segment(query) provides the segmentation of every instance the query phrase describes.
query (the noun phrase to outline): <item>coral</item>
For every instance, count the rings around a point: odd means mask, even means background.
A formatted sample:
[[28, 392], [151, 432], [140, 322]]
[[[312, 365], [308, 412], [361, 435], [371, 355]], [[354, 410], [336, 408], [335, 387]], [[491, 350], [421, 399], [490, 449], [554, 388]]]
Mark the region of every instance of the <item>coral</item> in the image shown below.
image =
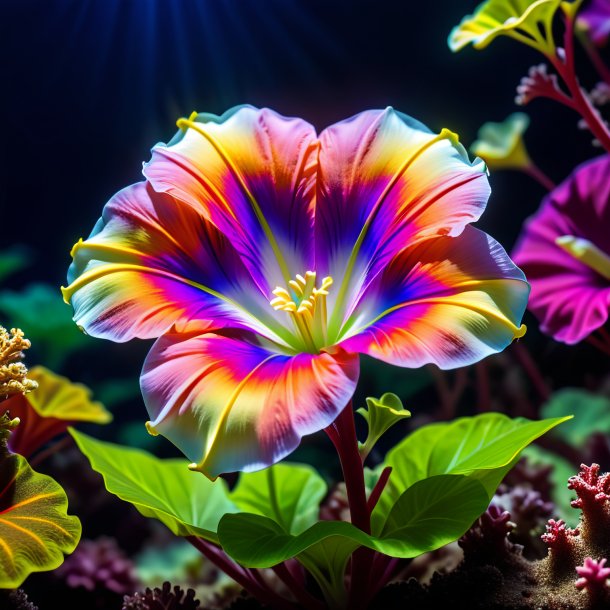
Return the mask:
[[545, 554], [545, 549], [540, 537], [547, 519], [553, 514], [554, 506], [553, 502], [545, 501], [537, 490], [519, 486], [512, 489], [507, 489], [501, 494], [497, 494], [494, 499], [495, 503], [510, 514], [511, 520], [514, 526], [508, 538], [513, 542], [522, 546], [524, 555], [530, 559], [542, 558]]
[[498, 489], [497, 494], [503, 494], [508, 493], [511, 489], [519, 487], [537, 491], [543, 501], [551, 501], [553, 485], [551, 478], [553, 467], [552, 465], [545, 465], [533, 464], [526, 458], [521, 458], [513, 468], [509, 472]]
[[608, 504], [610, 497], [610, 473], [600, 475], [600, 466], [594, 463], [590, 466], [581, 465], [579, 474], [570, 478], [568, 482], [568, 488], [576, 492], [577, 498], [571, 502], [572, 507], [580, 509], [582, 513], [580, 526], [583, 541], [587, 547], [588, 554], [595, 555], [608, 552], [610, 548], [610, 510]]
[[118, 546], [114, 538], [102, 537], [95, 540], [82, 540], [75, 552], [71, 555], [57, 571], [58, 575], [64, 578], [68, 586], [72, 588], [83, 588], [89, 591], [106, 590], [119, 595], [131, 593], [138, 587], [133, 564]]
[[199, 607], [200, 603], [195, 597], [195, 591], [189, 588], [186, 592], [178, 586], [171, 587], [170, 582], [163, 582], [162, 588], [157, 587], [153, 589], [148, 588], [143, 592], [138, 592], [131, 596], [125, 596], [123, 603], [123, 610], [194, 610]]
[[38, 607], [29, 601], [27, 594], [21, 589], [17, 589], [15, 590], [0, 590], [0, 607], [4, 610], [38, 610]]
[[29, 348], [31, 345], [29, 340], [25, 339], [23, 331], [19, 329], [14, 328], [8, 331], [0, 325], [0, 398], [5, 398], [12, 394], [25, 393], [37, 388], [37, 383], [27, 378], [27, 369], [25, 365], [19, 361], [23, 356], [23, 351]]
[[520, 554], [521, 548], [509, 541], [508, 534], [515, 528], [515, 524], [511, 521], [511, 516], [509, 512], [492, 503], [469, 531], [457, 542], [464, 551], [464, 560], [470, 563], [485, 564], [492, 561], [499, 562], [510, 562], [510, 555]]

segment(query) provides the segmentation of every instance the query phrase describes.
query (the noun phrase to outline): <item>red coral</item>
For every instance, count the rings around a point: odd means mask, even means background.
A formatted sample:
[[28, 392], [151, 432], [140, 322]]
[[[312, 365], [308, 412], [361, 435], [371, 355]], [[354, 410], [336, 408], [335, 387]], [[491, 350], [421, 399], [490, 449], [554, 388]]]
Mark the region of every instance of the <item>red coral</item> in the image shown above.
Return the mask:
[[554, 519], [550, 519], [546, 526], [546, 533], [541, 536], [542, 540], [552, 549], [557, 552], [561, 552], [563, 550], [571, 549], [574, 542], [575, 537], [579, 535], [579, 529], [577, 528], [573, 529], [566, 526], [565, 522], [562, 520], [555, 521]]
[[599, 476], [600, 466], [594, 463], [591, 466], [581, 465], [579, 474], [568, 479], [568, 488], [574, 490], [579, 497], [570, 504], [575, 508], [580, 508], [584, 513], [589, 506], [598, 505], [603, 505], [610, 497], [610, 472]]

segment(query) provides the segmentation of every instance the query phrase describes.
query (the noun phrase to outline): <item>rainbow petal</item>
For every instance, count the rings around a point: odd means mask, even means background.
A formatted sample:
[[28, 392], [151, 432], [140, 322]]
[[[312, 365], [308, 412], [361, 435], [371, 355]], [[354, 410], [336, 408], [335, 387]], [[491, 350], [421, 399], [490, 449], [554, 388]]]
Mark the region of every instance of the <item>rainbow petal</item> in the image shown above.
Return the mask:
[[513, 264], [502, 247], [487, 234], [468, 226], [459, 237], [440, 237], [404, 250], [371, 285], [354, 311], [348, 338], [339, 344], [345, 351], [358, 351], [393, 364], [412, 368], [433, 362], [444, 369], [468, 365], [503, 349], [516, 337], [521, 337], [526, 328], [519, 326], [527, 302], [529, 287], [522, 272]]
[[222, 115], [200, 114], [177, 122], [183, 131], [167, 145], [157, 145], [152, 152], [152, 160], [144, 167], [144, 173], [156, 190], [165, 192], [188, 204], [211, 221], [233, 244], [263, 292], [269, 294], [278, 285], [284, 285], [296, 274], [313, 268], [313, 214], [318, 145], [314, 128], [303, 120], [285, 118], [268, 109], [259, 110], [250, 106], [239, 106]]
[[216, 328], [225, 326], [253, 328], [271, 338], [277, 338], [273, 331], [265, 326], [265, 320], [275, 325], [266, 296], [259, 291], [236, 251], [222, 234], [190, 207], [175, 201], [171, 196], [155, 192], [148, 183], [137, 183], [117, 193], [106, 206], [102, 215], [89, 238], [76, 244], [72, 252], [74, 259], [68, 274], [69, 287], [63, 289], [64, 296], [74, 307], [74, 320], [89, 334], [118, 341], [125, 341], [134, 337], [156, 338], [177, 323], [196, 320], [205, 326]]
[[406, 116], [389, 108], [383, 111], [367, 111], [328, 128], [321, 134], [320, 168], [316, 214], [316, 263], [318, 272], [337, 278], [343, 278], [341, 286], [329, 296], [329, 308], [337, 305], [334, 322], [335, 330], [342, 320], [338, 318], [349, 314], [361, 292], [403, 247], [440, 235], [458, 235], [468, 223], [476, 221], [484, 210], [490, 191], [483, 161], [470, 163], [466, 152], [453, 133], [446, 130], [434, 135], [426, 127]]
[[358, 356], [338, 350], [332, 353], [287, 355], [272, 351], [263, 346], [245, 340], [245, 336], [235, 338], [216, 334], [170, 333], [158, 339], [145, 361], [141, 381], [142, 392], [151, 420], [148, 430], [164, 435], [194, 462], [193, 467], [212, 479], [224, 472], [258, 470], [273, 464], [296, 448], [302, 436], [318, 431], [332, 422], [354, 393], [359, 371]]

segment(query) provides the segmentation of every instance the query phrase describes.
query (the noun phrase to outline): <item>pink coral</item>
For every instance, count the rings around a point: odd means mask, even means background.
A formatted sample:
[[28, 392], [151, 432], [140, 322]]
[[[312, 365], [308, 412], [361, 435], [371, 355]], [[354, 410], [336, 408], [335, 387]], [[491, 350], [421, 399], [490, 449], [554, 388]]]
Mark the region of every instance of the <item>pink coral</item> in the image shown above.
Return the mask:
[[576, 571], [580, 578], [576, 580], [575, 585], [578, 589], [589, 589], [602, 587], [606, 587], [608, 578], [610, 577], [610, 568], [606, 568], [605, 565], [607, 560], [604, 558], [598, 561], [588, 557], [584, 561], [584, 565], [576, 567]]
[[602, 506], [610, 497], [610, 472], [599, 476], [600, 466], [594, 463], [591, 466], [581, 465], [579, 474], [568, 479], [568, 488], [574, 490], [578, 497], [570, 504], [575, 508], [579, 508], [584, 511], [589, 507], [595, 505]]
[[579, 528], [574, 529], [567, 527], [566, 523], [562, 520], [558, 520], [550, 519], [546, 526], [546, 533], [541, 536], [542, 540], [554, 551], [561, 551], [562, 549], [566, 549], [572, 546], [574, 542], [574, 538], [579, 535]]

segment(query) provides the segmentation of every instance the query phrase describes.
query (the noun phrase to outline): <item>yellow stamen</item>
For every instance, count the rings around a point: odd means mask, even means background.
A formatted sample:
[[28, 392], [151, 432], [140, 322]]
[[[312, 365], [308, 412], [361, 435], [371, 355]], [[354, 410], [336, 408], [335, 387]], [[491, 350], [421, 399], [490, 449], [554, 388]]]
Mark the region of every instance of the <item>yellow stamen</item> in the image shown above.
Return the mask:
[[274, 299], [270, 300], [270, 305], [277, 311], [284, 311], [290, 315], [296, 331], [296, 338], [300, 347], [312, 353], [319, 353], [320, 349], [326, 345], [327, 337], [327, 311], [326, 298], [328, 294], [328, 288], [332, 285], [333, 281], [331, 277], [323, 278], [321, 286], [316, 288], [316, 271], [307, 271], [304, 276], [297, 274], [294, 279], [288, 282], [289, 288], [292, 289], [292, 295], [286, 288], [278, 287], [273, 290]]
[[589, 240], [569, 235], [557, 237], [555, 242], [558, 246], [589, 267], [606, 279], [610, 281], [610, 257]]

